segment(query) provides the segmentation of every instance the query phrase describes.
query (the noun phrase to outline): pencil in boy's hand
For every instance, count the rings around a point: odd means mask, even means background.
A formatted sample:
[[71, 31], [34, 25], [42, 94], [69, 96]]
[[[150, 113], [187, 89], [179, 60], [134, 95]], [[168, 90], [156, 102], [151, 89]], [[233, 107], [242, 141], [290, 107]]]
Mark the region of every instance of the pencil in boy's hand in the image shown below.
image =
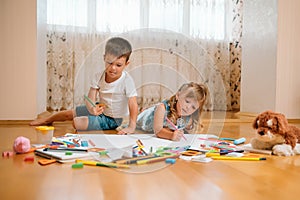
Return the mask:
[[[174, 128], [176, 129], [174, 130], [178, 130], [178, 128], [173, 124], [171, 120], [166, 117], [166, 121]], [[183, 134], [182, 137], [186, 140], [187, 140], [185, 136]]]
[[100, 107], [108, 107], [106, 104], [102, 103], [96, 102], [96, 105]]
[[84, 95], [84, 98], [94, 107], [96, 107], [95, 103], [86, 95]]

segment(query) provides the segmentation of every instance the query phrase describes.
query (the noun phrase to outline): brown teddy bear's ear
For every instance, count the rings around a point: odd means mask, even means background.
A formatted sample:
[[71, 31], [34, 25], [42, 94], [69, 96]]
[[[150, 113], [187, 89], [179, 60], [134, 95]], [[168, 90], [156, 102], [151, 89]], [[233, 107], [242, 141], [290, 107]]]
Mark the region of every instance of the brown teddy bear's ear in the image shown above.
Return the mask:
[[289, 133], [291, 134], [286, 134], [285, 138], [286, 144], [288, 144], [292, 146], [293, 149], [296, 145], [297, 138], [295, 134]]
[[258, 128], [258, 122], [259, 116], [257, 116], [254, 120], [252, 126], [255, 130], [256, 129]]
[[287, 132], [288, 126], [288, 122], [284, 115], [282, 114], [277, 114], [274, 118], [276, 121], [277, 128], [279, 132], [280, 133], [285, 134], [283, 133]]

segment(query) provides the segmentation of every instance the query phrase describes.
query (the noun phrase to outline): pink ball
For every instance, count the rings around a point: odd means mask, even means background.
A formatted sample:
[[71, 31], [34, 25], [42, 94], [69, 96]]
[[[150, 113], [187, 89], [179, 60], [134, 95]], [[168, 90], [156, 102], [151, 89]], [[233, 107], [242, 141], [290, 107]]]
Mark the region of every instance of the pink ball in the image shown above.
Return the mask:
[[30, 142], [31, 141], [27, 138], [22, 136], [20, 136], [16, 138], [14, 142], [13, 148], [15, 152], [20, 153], [25, 153], [29, 151], [31, 147]]

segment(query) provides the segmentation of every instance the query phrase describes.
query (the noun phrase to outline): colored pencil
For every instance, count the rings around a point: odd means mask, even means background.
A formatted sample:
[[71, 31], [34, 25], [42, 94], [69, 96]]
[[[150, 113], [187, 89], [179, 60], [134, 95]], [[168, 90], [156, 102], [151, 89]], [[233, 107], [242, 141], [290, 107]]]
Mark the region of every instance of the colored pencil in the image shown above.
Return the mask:
[[245, 146], [240, 148], [243, 149], [245, 151], [247, 151], [253, 153], [257, 153], [261, 154], [272, 155], [272, 150], [266, 150], [254, 149], [251, 147], [247, 147]]
[[[178, 128], [173, 124], [171, 120], [166, 117], [166, 121], [174, 128], [176, 129], [174, 130], [178, 130]], [[186, 140], [188, 139], [183, 135], [182, 137]]]
[[157, 162], [164, 161], [168, 158], [177, 158], [180, 156], [178, 155], [172, 155], [170, 156], [165, 156], [152, 158], [140, 160], [139, 160], [135, 163], [139, 165], [144, 164], [148, 164]]
[[114, 168], [130, 168], [130, 166], [128, 165], [121, 164], [111, 163], [107, 163], [95, 161], [87, 160], [82, 160], [78, 159], [74, 162], [79, 163], [83, 163], [84, 165], [97, 166], [109, 167]]
[[264, 157], [238, 157], [222, 156], [211, 156], [212, 159], [217, 160], [233, 160], [248, 161], [255, 161], [266, 160], [266, 158]]
[[146, 159], [151, 158], [158, 157], [154, 155], [148, 155], [146, 156], [141, 156], [133, 158], [125, 159], [123, 159], [115, 161], [115, 163], [120, 164], [133, 164], [137, 163], [137, 161]]
[[80, 152], [88, 152], [88, 150], [86, 149], [72, 148], [65, 148], [61, 147], [63, 148], [46, 148], [42, 150], [45, 151], [65, 151]]
[[84, 98], [94, 107], [96, 107], [95, 103], [86, 95], [84, 95]]

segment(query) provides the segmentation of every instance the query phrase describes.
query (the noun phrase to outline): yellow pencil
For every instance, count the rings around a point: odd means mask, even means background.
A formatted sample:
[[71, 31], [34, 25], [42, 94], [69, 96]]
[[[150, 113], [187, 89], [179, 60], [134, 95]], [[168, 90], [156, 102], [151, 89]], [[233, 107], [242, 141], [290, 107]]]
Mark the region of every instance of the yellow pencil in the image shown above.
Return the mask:
[[264, 157], [238, 157], [222, 156], [211, 156], [212, 159], [217, 160], [234, 160], [249, 161], [255, 161], [266, 160], [266, 158]]
[[97, 166], [101, 166], [115, 168], [130, 168], [130, 166], [128, 165], [123, 164], [109, 163], [105, 163], [96, 161], [86, 160], [82, 160], [78, 159], [74, 162], [79, 163], [83, 163], [84, 165]]

